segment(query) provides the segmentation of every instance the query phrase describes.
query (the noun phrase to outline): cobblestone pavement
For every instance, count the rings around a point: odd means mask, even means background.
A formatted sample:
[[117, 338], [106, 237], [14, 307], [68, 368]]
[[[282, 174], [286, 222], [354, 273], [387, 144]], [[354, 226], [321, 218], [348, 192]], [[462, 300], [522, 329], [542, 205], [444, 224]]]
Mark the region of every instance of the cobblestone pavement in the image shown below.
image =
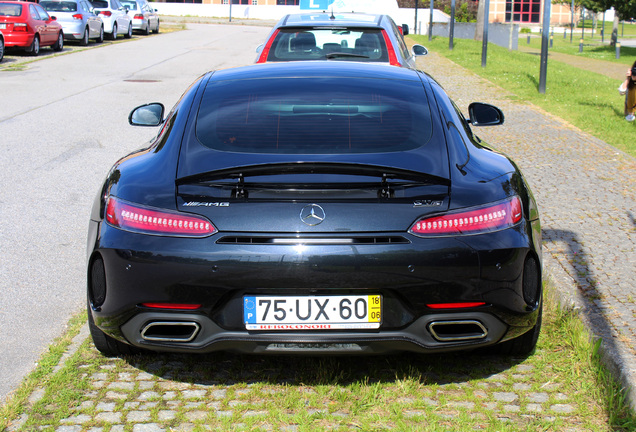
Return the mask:
[[[636, 159], [534, 106], [514, 100], [506, 91], [472, 74], [441, 56], [432, 53], [421, 60], [419, 65], [442, 84], [461, 109], [466, 110], [469, 102], [480, 101], [495, 104], [504, 111], [507, 120], [503, 126], [491, 128], [476, 128], [476, 133], [483, 139], [514, 159], [528, 180], [541, 212], [546, 272], [556, 281], [563, 297], [580, 309], [580, 314], [596, 335], [602, 338], [607, 362], [627, 388], [631, 406], [636, 408], [636, 293]], [[623, 122], [622, 116], [613, 121]]]

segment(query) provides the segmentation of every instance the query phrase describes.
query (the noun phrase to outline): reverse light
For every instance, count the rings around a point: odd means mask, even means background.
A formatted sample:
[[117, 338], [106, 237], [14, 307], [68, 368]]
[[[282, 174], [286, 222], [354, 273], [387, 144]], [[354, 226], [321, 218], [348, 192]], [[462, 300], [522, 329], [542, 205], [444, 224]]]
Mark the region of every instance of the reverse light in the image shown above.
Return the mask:
[[191, 304], [169, 303], [142, 303], [141, 306], [150, 308], [161, 309], [165, 309], [188, 310], [194, 310], [198, 309], [203, 305], [199, 304]]
[[76, 14], [74, 14], [73, 13], [72, 18], [77, 20], [81, 20], [83, 19], [83, 15], [80, 13]]
[[148, 234], [183, 237], [206, 237], [217, 231], [210, 221], [203, 217], [174, 211], [156, 209], [126, 202], [114, 197], [109, 197], [106, 208], [106, 220], [110, 225], [124, 230]]
[[471, 308], [483, 306], [487, 303], [484, 302], [463, 302], [459, 303], [449, 303], [427, 304], [426, 306], [432, 309], [460, 309]]
[[278, 28], [271, 37], [263, 48], [259, 57], [256, 63], [265, 63], [269, 54], [269, 52], [274, 41], [279, 32]]
[[386, 31], [382, 30], [381, 32], [383, 36], [388, 51], [389, 63], [392, 65], [396, 66], [400, 66], [402, 65], [398, 62], [396, 54], [392, 44]]
[[440, 236], [477, 234], [502, 230], [515, 225], [521, 220], [522, 216], [521, 203], [519, 197], [515, 196], [507, 200], [481, 207], [475, 208], [469, 210], [424, 218], [416, 222], [409, 230], [412, 234], [419, 236]]

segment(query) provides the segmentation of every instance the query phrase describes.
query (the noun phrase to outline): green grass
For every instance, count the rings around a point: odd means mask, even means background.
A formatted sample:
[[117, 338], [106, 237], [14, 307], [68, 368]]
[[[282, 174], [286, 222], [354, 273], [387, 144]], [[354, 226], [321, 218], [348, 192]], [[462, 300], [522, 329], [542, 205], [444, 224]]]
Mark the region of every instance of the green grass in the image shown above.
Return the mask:
[[566, 120], [581, 129], [617, 148], [636, 157], [636, 124], [625, 121], [623, 115], [624, 98], [618, 94], [619, 81], [600, 74], [584, 70], [553, 60], [548, 61], [545, 95], [538, 92], [540, 67], [540, 59], [539, 55], [516, 51], [510, 51], [492, 44], [488, 46], [487, 68], [481, 68], [481, 42], [472, 40], [456, 39], [452, 52], [448, 48], [448, 38], [435, 37], [429, 42], [427, 36], [415, 35], [410, 37], [418, 43], [424, 44], [430, 50], [440, 54], [511, 92], [523, 100], [530, 102], [559, 117]]
[[[220, 353], [211, 355], [150, 355], [111, 359], [99, 355], [89, 341], [84, 342], [55, 374], [52, 369], [85, 318], [85, 313], [73, 319], [69, 333], [57, 342], [0, 413], [0, 431], [15, 426], [15, 419], [23, 418], [18, 431], [55, 431], [69, 417], [84, 416], [83, 431], [97, 426], [108, 432], [112, 425], [97, 418], [99, 402], [110, 401], [121, 414], [126, 432], [132, 431], [133, 424], [126, 423], [127, 414], [137, 408], [126, 407], [150, 389], [156, 394], [147, 398], [152, 421], [169, 430], [191, 423], [195, 430], [290, 430], [308, 431], [329, 430], [423, 430], [430, 431], [465, 430], [510, 431], [565, 430], [628, 431], [636, 429], [636, 421], [625, 403], [621, 389], [602, 364], [597, 344], [592, 343], [576, 312], [559, 308], [548, 285], [546, 298], [543, 329], [536, 352], [528, 358], [495, 357], [469, 353], [424, 356], [412, 354], [372, 357], [283, 357], [243, 356]], [[564, 416], [549, 411], [525, 412], [526, 397], [519, 385], [526, 386], [527, 392], [547, 394], [549, 405], [562, 403], [563, 394], [576, 410]], [[493, 402], [493, 392], [519, 393], [521, 412], [506, 410], [504, 402]], [[153, 385], [142, 389], [138, 380], [133, 389], [116, 389], [117, 382], [127, 383], [139, 373], [145, 374], [145, 382]], [[45, 390], [43, 397], [34, 403], [28, 397], [36, 388]], [[173, 419], [159, 420], [160, 411], [174, 411]], [[204, 390], [206, 396], [196, 397], [183, 392]]]
[[[636, 47], [621, 46], [620, 51], [620, 58], [616, 60], [616, 48], [610, 46], [607, 37], [603, 45], [600, 38], [591, 39], [585, 38], [583, 44], [583, 52], [579, 52], [579, 47], [581, 36], [580, 31], [577, 35], [576, 30], [571, 44], [569, 32], [564, 40], [563, 34], [554, 34], [552, 47], [549, 52], [555, 52], [577, 56], [597, 60], [603, 60], [631, 66], [636, 58]], [[527, 42], [527, 35], [520, 35], [518, 44], [520, 51], [527, 47], [539, 50], [541, 49], [542, 39], [541, 35], [531, 35], [529, 45]]]

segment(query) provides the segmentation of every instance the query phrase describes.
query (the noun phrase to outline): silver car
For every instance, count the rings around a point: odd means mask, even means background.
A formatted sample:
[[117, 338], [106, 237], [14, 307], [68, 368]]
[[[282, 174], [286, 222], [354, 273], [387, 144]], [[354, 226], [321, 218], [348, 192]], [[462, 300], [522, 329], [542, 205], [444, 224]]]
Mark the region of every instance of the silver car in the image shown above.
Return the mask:
[[152, 8], [148, 2], [144, 0], [121, 0], [122, 5], [129, 9], [128, 14], [132, 17], [133, 29], [139, 31], [143, 34], [148, 35], [151, 31], [154, 33], [159, 33], [160, 20], [156, 9]]
[[104, 24], [101, 18], [87, 0], [43, 0], [39, 2], [42, 7], [56, 17], [58, 22], [62, 25], [64, 34], [64, 39], [79, 41], [81, 45], [85, 46], [89, 44], [89, 39], [94, 39], [98, 44], [104, 41]]
[[132, 25], [132, 19], [128, 14], [128, 9], [117, 0], [91, 0], [91, 4], [102, 19], [104, 24], [104, 30], [108, 38], [112, 40], [115, 40], [119, 34], [123, 34], [126, 39], [132, 37], [133, 26]]

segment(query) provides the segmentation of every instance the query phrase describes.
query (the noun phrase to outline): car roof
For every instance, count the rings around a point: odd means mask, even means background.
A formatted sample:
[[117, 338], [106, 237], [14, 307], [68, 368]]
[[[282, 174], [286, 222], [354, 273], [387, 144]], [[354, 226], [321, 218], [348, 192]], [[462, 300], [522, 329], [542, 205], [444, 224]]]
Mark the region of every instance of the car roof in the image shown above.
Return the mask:
[[381, 27], [381, 22], [387, 16], [380, 14], [352, 13], [309, 13], [305, 14], [289, 14], [281, 19], [277, 27], [328, 27], [332, 26], [339, 27], [345, 26], [352, 27]]
[[231, 80], [273, 78], [354, 78], [358, 77], [395, 80], [417, 81], [428, 80], [426, 75], [409, 68], [400, 68], [382, 63], [354, 62], [347, 62], [324, 60], [316, 60], [314, 61], [280, 62], [255, 64], [241, 67], [220, 70], [213, 72], [212, 80]]

